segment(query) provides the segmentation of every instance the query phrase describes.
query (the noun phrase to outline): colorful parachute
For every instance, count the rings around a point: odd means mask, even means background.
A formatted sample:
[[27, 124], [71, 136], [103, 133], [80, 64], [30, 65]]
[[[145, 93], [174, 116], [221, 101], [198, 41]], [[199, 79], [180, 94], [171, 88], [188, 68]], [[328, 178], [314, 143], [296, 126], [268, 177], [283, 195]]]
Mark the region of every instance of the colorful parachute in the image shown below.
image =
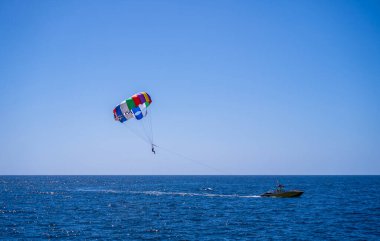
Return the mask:
[[147, 108], [152, 102], [152, 101], [149, 95], [145, 92], [141, 92], [136, 94], [122, 102], [117, 106], [116, 106], [113, 111], [115, 121], [119, 121], [122, 123], [130, 119], [134, 118], [138, 120], [140, 120], [147, 115]]
[[[129, 131], [149, 144], [152, 148], [152, 152], [154, 152], [154, 148], [153, 137], [153, 130], [152, 126], [151, 111], [148, 116], [148, 108], [152, 102], [151, 96], [145, 92], [141, 92], [136, 94], [122, 102], [114, 108], [113, 112], [115, 121], [119, 121], [121, 123], [126, 126]], [[139, 120], [135, 122], [127, 123], [127, 120], [134, 119]], [[136, 127], [140, 125], [140, 128]]]

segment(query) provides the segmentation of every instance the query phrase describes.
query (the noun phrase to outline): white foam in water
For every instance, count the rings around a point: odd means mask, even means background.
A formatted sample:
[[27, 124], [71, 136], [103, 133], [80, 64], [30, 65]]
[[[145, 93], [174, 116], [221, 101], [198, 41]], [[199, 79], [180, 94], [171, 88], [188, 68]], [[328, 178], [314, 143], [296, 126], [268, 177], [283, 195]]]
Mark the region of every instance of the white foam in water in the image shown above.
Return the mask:
[[221, 194], [201, 193], [196, 193], [176, 192], [171, 192], [151, 191], [132, 191], [129, 193], [138, 194], [153, 195], [157, 196], [162, 195], [168, 195], [187, 196], [194, 196], [213, 197], [221, 197], [240, 198], [258, 198], [261, 196], [255, 195], [245, 195], [245, 196], [234, 194], [230, 195], [226, 194]]
[[77, 189], [77, 191], [86, 192], [93, 192], [114, 193], [123, 193], [140, 194], [156, 196], [164, 195], [185, 196], [193, 196], [214, 197], [218, 197], [239, 198], [258, 198], [261, 196], [255, 195], [248, 195], [228, 194], [223, 194], [203, 193], [198, 193], [178, 192], [172, 192], [152, 191], [123, 191], [115, 190], [107, 189], [109, 190], [99, 189]]
[[116, 190], [108, 189], [76, 189], [76, 191], [83, 192], [96, 192], [111, 193], [124, 193], [126, 192]]

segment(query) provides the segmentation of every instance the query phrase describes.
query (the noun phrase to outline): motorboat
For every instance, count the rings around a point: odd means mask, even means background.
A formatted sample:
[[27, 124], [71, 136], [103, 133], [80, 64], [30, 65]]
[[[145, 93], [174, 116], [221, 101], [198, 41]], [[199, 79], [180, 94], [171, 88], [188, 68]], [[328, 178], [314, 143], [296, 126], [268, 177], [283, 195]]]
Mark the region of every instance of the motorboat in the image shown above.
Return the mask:
[[273, 191], [269, 191], [264, 193], [259, 196], [264, 197], [271, 197], [286, 198], [299, 197], [305, 192], [298, 190], [285, 190], [284, 188], [285, 186], [281, 184], [278, 184], [276, 189]]

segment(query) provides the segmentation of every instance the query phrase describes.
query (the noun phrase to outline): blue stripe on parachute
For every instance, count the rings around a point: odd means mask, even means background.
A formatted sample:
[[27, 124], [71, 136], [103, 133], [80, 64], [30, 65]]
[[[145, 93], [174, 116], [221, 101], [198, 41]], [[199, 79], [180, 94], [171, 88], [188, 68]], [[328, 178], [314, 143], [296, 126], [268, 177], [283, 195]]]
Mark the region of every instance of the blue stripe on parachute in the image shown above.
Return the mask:
[[119, 104], [116, 108], [116, 113], [120, 122], [122, 123], [126, 121], [127, 121], [127, 120], [123, 114], [120, 108], [120, 106]]
[[138, 107], [134, 107], [136, 108], [132, 108], [132, 112], [134, 113], [136, 119], [139, 120], [143, 118], [143, 115], [141, 109]]

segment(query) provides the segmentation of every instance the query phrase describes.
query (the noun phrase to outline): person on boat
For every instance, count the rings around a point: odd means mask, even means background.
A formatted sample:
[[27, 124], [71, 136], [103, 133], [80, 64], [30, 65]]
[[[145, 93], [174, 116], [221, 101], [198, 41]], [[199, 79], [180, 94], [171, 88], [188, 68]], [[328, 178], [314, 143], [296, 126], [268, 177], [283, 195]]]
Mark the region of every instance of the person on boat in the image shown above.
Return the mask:
[[281, 193], [279, 192], [284, 192], [284, 188], [285, 186], [281, 184], [278, 184], [276, 191], [276, 192]]
[[152, 144], [152, 151], [155, 155], [156, 154], [155, 151], [154, 146], [156, 145]]

